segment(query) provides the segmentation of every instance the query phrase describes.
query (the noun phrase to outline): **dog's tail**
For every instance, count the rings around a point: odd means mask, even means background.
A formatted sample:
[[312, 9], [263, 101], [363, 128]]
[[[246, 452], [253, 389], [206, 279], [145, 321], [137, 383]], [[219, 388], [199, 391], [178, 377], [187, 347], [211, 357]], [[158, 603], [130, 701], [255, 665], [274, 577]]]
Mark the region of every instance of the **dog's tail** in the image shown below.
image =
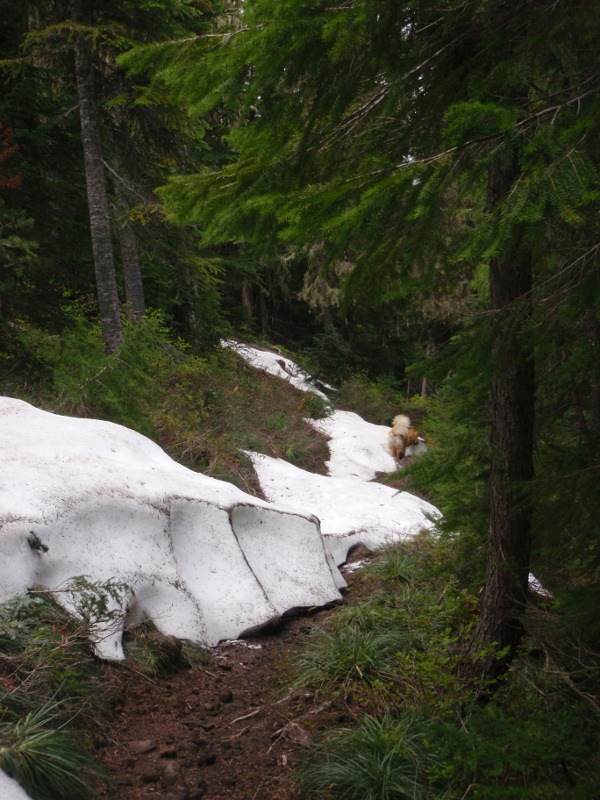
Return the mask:
[[411, 422], [409, 416], [402, 414], [396, 416], [393, 420], [392, 424], [392, 428], [399, 434], [403, 436], [405, 435], [411, 426]]

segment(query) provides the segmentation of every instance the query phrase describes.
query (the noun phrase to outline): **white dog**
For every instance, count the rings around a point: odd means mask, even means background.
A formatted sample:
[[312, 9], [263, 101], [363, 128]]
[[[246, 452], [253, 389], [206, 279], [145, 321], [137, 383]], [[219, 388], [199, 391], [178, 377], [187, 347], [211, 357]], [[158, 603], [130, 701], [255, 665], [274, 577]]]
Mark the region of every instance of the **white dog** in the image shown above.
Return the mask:
[[425, 441], [412, 426], [408, 416], [402, 414], [395, 417], [388, 435], [388, 445], [391, 453], [397, 462], [404, 458], [408, 447], [413, 447]]

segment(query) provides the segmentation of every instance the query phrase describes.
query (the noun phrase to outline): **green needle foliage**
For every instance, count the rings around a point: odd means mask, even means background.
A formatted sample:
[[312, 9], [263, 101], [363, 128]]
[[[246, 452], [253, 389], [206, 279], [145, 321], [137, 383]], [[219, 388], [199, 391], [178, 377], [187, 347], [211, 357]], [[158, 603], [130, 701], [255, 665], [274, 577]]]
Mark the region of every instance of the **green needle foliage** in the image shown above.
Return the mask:
[[96, 796], [94, 785], [97, 780], [106, 776], [90, 754], [80, 744], [73, 732], [64, 728], [64, 714], [59, 703], [49, 702], [26, 714], [22, 719], [14, 720], [7, 713], [0, 721], [0, 768], [19, 782], [34, 800], [87, 800]]

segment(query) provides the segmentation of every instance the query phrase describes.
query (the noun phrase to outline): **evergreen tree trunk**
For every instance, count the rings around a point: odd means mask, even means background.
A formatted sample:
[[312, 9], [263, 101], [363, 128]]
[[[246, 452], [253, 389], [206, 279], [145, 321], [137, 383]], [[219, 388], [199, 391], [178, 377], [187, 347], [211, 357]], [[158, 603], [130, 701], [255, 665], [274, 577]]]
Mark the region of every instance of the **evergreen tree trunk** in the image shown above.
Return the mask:
[[80, 117], [91, 234], [99, 311], [103, 338], [108, 352], [114, 352], [122, 341], [122, 333], [119, 304], [111, 237], [109, 207], [102, 156], [98, 114], [96, 106], [89, 44], [79, 35], [74, 44], [76, 77], [80, 113]]
[[241, 291], [241, 302], [247, 324], [251, 324], [253, 317], [253, 312], [252, 291], [249, 284], [243, 284]]
[[128, 213], [127, 201], [119, 186], [115, 183], [115, 191], [118, 197], [118, 203], [115, 210], [116, 214], [122, 261], [124, 280], [126, 307], [126, 313], [129, 319], [136, 324], [140, 324], [145, 314], [145, 298], [137, 240]]
[[259, 305], [260, 309], [261, 331], [262, 335], [268, 336], [270, 329], [270, 316], [269, 311], [266, 300], [265, 293], [261, 290], [259, 290]]
[[145, 302], [139, 255], [135, 235], [129, 222], [124, 220], [120, 229], [120, 240], [124, 279], [126, 306], [127, 315], [136, 325], [141, 323], [145, 313]]
[[[492, 309], [497, 318], [492, 351], [492, 456], [486, 582], [472, 646], [475, 651], [482, 646], [493, 645], [496, 652], [507, 650], [500, 658], [490, 658], [485, 665], [486, 677], [495, 678], [506, 670], [523, 632], [522, 618], [526, 602], [531, 545], [531, 520], [532, 512], [529, 492], [533, 469], [533, 443], [535, 378], [531, 340], [523, 332], [531, 307], [532, 269], [531, 256], [528, 248], [515, 241], [514, 246], [490, 263], [489, 278]], [[508, 169], [497, 161], [491, 166], [488, 181], [488, 205], [490, 209], [509, 192], [515, 176], [515, 167]]]

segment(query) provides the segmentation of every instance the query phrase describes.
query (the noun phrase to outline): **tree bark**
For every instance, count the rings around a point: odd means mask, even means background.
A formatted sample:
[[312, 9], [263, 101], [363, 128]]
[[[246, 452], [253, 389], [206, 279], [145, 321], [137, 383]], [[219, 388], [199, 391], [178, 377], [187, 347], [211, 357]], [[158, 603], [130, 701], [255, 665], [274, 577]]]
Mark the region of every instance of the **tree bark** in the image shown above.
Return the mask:
[[141, 323], [145, 314], [145, 300], [140, 261], [136, 238], [130, 222], [122, 219], [120, 230], [120, 240], [124, 279], [126, 307], [126, 314], [137, 326]]
[[[596, 458], [600, 453], [600, 366], [596, 360], [589, 377], [590, 383], [590, 425], [592, 445], [592, 452]], [[598, 324], [596, 304], [591, 300], [583, 315], [583, 322], [586, 339], [590, 348], [597, 353], [600, 349], [600, 328]]]
[[[491, 306], [496, 318], [492, 355], [492, 413], [490, 497], [486, 581], [472, 647], [474, 652], [482, 646], [493, 646], [495, 656], [485, 660], [485, 677], [496, 678], [506, 670], [523, 633], [523, 614], [526, 604], [531, 547], [531, 526], [532, 514], [530, 487], [533, 471], [534, 400], [535, 382], [532, 341], [526, 330], [531, 304], [532, 274], [531, 254], [516, 235], [513, 240], [513, 246], [489, 264]], [[490, 168], [488, 179], [488, 208], [492, 209], [500, 200], [506, 198], [516, 176], [516, 166], [509, 167], [496, 162]]]
[[247, 323], [250, 324], [252, 320], [253, 316], [253, 309], [252, 292], [251, 288], [249, 284], [243, 284], [241, 290], [241, 298], [242, 306]]
[[103, 338], [108, 352], [115, 352], [122, 340], [122, 331], [111, 236], [109, 207], [102, 156], [98, 114], [95, 98], [90, 46], [81, 36], [77, 36], [74, 46], [76, 79], [78, 95], [91, 235], [99, 311]]
[[145, 314], [145, 299], [140, 260], [136, 236], [128, 214], [129, 209], [126, 198], [119, 185], [115, 182], [115, 192], [117, 196], [117, 203], [115, 208], [123, 269], [126, 307], [125, 312], [128, 318], [135, 324], [140, 324]]

